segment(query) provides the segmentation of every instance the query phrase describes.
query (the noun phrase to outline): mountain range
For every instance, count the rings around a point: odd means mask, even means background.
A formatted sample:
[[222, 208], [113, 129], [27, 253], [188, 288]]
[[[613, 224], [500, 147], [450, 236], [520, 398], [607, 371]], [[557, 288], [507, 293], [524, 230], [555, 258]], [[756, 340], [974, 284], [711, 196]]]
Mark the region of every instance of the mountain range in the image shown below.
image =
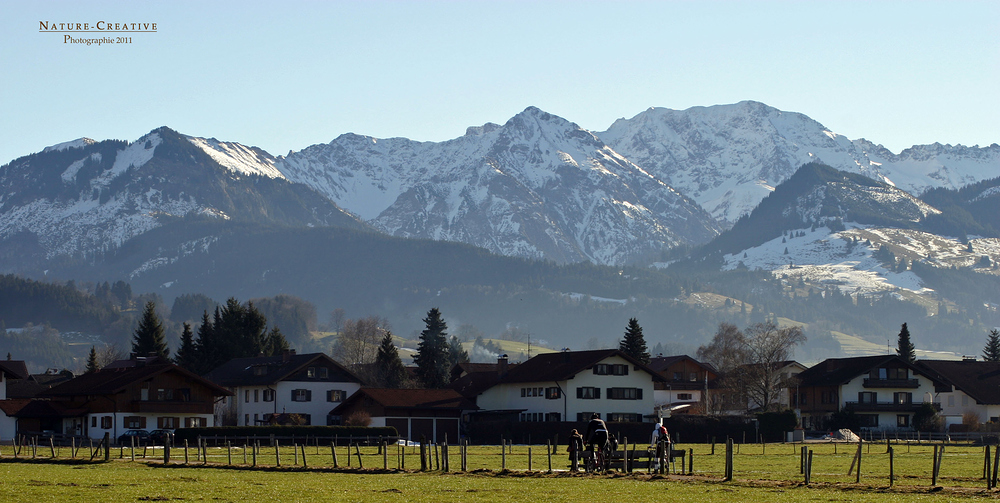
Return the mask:
[[[781, 288], [756, 286], [770, 275], [726, 276], [727, 280], [677, 280], [684, 270], [767, 271], [822, 289], [853, 293], [902, 292], [928, 301], [934, 287], [954, 298], [964, 295], [952, 280], [926, 268], [972, 267], [979, 275], [963, 281], [986, 294], [962, 300], [964, 307], [1000, 302], [991, 292], [1000, 255], [997, 230], [1000, 226], [1000, 146], [918, 145], [896, 154], [866, 139], [848, 140], [806, 116], [750, 102], [677, 111], [655, 108], [616, 122], [605, 132], [591, 132], [532, 106], [503, 123], [469, 127], [465, 135], [440, 143], [350, 134], [279, 157], [243, 144], [189, 136], [162, 126], [132, 142], [82, 139], [58, 144], [0, 166], [0, 273], [95, 282], [124, 278], [138, 291], [155, 291], [167, 297], [190, 293], [248, 298], [285, 293], [304, 296], [324, 310], [342, 306], [357, 314], [377, 312], [396, 320], [418, 321], [430, 304], [445, 303], [457, 317], [496, 332], [519, 324], [569, 346], [585, 332], [616, 330], [620, 320], [608, 313], [642, 313], [650, 326], [673, 338], [704, 338], [741, 301], [766, 302], [777, 315]], [[691, 320], [691, 309], [724, 302], [728, 310]], [[692, 298], [706, 287], [717, 292], [708, 305]], [[644, 267], [658, 261], [664, 273]]]

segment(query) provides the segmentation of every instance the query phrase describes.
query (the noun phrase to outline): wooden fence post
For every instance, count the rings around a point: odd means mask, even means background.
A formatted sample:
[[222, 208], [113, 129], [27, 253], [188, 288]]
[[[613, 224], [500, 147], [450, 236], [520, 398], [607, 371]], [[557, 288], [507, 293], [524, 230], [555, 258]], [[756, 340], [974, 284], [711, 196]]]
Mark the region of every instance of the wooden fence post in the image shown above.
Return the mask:
[[279, 442], [272, 434], [272, 442], [275, 448], [276, 464], [276, 466], [280, 467], [281, 466], [280, 461], [280, 451]]
[[932, 486], [937, 486], [938, 466], [938, 454], [939, 446], [935, 445], [933, 450], [932, 469]]
[[733, 477], [733, 441], [730, 437], [727, 441], [726, 446], [725, 474], [724, 481], [732, 481]]
[[889, 457], [889, 486], [892, 487], [894, 483], [894, 448], [890, 447], [888, 451]]
[[334, 468], [338, 468], [338, 462], [336, 450], [335, 446], [335, 442], [331, 442], [331, 451], [332, 459], [334, 466]]
[[302, 462], [303, 468], [307, 468], [306, 449], [306, 444], [302, 444], [301, 447], [302, 458]]
[[359, 445], [357, 442], [355, 445], [355, 450], [358, 460], [358, 464], [360, 469], [363, 469], [363, 463], [360, 451]]
[[103, 441], [105, 445], [104, 452], [104, 459], [106, 462], [110, 460], [110, 432], [105, 432]]
[[553, 446], [550, 441], [547, 440], [547, 455], [548, 473], [552, 473], [552, 456]]

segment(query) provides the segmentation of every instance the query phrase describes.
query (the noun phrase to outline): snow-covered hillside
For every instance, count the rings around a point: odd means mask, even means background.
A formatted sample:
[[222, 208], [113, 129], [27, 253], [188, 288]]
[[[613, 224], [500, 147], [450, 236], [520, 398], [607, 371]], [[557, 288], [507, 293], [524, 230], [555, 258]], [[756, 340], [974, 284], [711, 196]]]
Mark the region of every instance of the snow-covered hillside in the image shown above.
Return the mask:
[[864, 174], [917, 195], [931, 187], [958, 188], [966, 184], [1000, 175], [1000, 145], [994, 144], [984, 148], [933, 144], [912, 147], [897, 155], [881, 146], [863, 139], [852, 141], [802, 114], [782, 111], [757, 102], [746, 101], [735, 104], [675, 110], [653, 107], [629, 119], [619, 119], [608, 130], [596, 134], [618, 152], [695, 200], [717, 218], [730, 222], [753, 209], [775, 186], [791, 176], [800, 165], [818, 161], [834, 168]]
[[783, 236], [739, 253], [725, 255], [723, 268], [729, 270], [742, 267], [772, 271], [777, 275], [816, 284], [835, 286], [846, 294], [864, 294], [901, 289], [919, 294], [930, 293], [912, 271], [894, 271], [883, 266], [872, 254], [881, 247], [887, 247], [899, 259], [920, 260], [939, 267], [975, 267], [987, 255], [994, 266], [975, 268], [985, 274], [999, 274], [1000, 270], [995, 265], [1000, 258], [1000, 239], [992, 238], [970, 239], [972, 252], [968, 251], [969, 246], [956, 240], [920, 231], [849, 224], [845, 231], [834, 232], [825, 227], [796, 229]]
[[471, 128], [462, 137], [440, 143], [418, 142], [400, 138], [382, 139], [346, 134], [325, 145], [316, 145], [279, 160], [276, 166], [289, 180], [305, 183], [391, 235], [465, 242], [507, 255], [549, 259], [561, 262], [590, 261], [606, 264], [617, 264], [647, 256], [674, 245], [706, 242], [717, 234], [719, 228], [703, 210], [657, 178], [645, 172], [601, 142], [597, 137], [564, 119], [530, 107], [501, 126], [492, 124]]

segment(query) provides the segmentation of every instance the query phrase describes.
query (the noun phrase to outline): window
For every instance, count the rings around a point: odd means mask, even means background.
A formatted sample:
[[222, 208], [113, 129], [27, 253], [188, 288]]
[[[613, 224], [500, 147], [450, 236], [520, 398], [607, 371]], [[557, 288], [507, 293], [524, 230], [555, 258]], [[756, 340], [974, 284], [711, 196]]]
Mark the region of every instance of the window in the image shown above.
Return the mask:
[[[250, 425], [250, 418], [249, 414], [245, 414], [244, 423], [246, 426]], [[190, 418], [188, 418], [187, 417], [186, 422], [189, 421]]]
[[253, 374], [256, 376], [262, 376], [267, 374], [267, 366], [265, 365], [257, 365], [253, 367]]
[[160, 429], [176, 429], [179, 424], [179, 418], [175, 417], [159, 417], [157, 420], [157, 427]]
[[600, 388], [592, 387], [577, 387], [577, 399], [600, 399]]
[[858, 402], [864, 404], [873, 404], [877, 403], [877, 392], [859, 392], [858, 397]]
[[346, 394], [344, 390], [327, 390], [327, 402], [342, 402], [345, 398]]
[[325, 367], [321, 367], [317, 370], [319, 370], [319, 378], [322, 379], [328, 379], [329, 377], [329, 369]]
[[693, 395], [690, 393], [680, 393], [677, 395], [677, 399], [683, 401], [689, 401], [693, 399]]
[[264, 402], [273, 402], [275, 397], [275, 390], [271, 389], [264, 389], [262, 393], [263, 397], [262, 397]]
[[628, 365], [620, 364], [596, 364], [593, 368], [593, 373], [596, 375], [628, 375]]
[[968, 396], [963, 394], [962, 397], [962, 406], [964, 407], [969, 405], [969, 398]]
[[161, 388], [157, 390], [157, 401], [164, 401], [173, 400], [174, 394], [174, 389], [165, 389]]
[[260, 389], [254, 389], [254, 402], [259, 402]]
[[912, 392], [895, 392], [893, 395], [893, 403], [899, 405], [906, 405], [912, 403]]
[[900, 414], [902, 415], [897, 415], [897, 427], [906, 428], [910, 426], [910, 415]]
[[684, 380], [683, 379], [683, 373], [681, 372], [674, 372], [673, 375], [673, 380], [678, 381]]
[[314, 367], [308, 367], [307, 370], [307, 378], [315, 378], [316, 376], [316, 368]]
[[[187, 417], [184, 422], [186, 427], [190, 428], [205, 427], [207, 426], [207, 419], [203, 417]], [[247, 421], [249, 421], [249, 415], [247, 415]]]
[[557, 422], [561, 421], [561, 414], [556, 412], [554, 413], [546, 413], [545, 416], [544, 420], [546, 421]]
[[617, 400], [642, 400], [642, 388], [608, 388], [607, 398]]
[[693, 372], [691, 373], [689, 373], [689, 381], [694, 382], [698, 381], [697, 377], [697, 373]]
[[550, 387], [545, 389], [545, 399], [557, 399], [561, 398], [561, 389], [557, 387]]
[[254, 425], [256, 425], [260, 423], [259, 414], [255, 413], [254, 416]]
[[307, 402], [311, 401], [311, 390], [301, 389], [295, 389], [291, 391], [292, 397], [292, 401], [299, 402]]
[[138, 429], [146, 427], [146, 418], [139, 416], [125, 416], [124, 421], [125, 427], [131, 429]]
[[104, 429], [109, 429], [113, 428], [113, 417], [111, 416], [102, 416], [101, 419], [101, 428]]
[[[592, 416], [595, 412], [579, 412], [581, 413], [577, 413], [577, 421], [579, 422], [583, 422], [590, 421]], [[599, 419], [601, 417], [601, 413], [597, 413]]]
[[250, 401], [250, 390], [245, 390], [245, 403], [249, 403]]
[[91, 427], [97, 428], [97, 416], [91, 416]]
[[182, 401], [187, 402], [191, 400], [190, 392], [190, 388], [180, 388], [176, 390], [178, 399]]
[[861, 427], [878, 427], [878, 414], [857, 414], [857, 418]]
[[955, 396], [953, 395], [949, 395], [948, 398], [948, 406], [950, 407], [954, 407], [955, 405]]

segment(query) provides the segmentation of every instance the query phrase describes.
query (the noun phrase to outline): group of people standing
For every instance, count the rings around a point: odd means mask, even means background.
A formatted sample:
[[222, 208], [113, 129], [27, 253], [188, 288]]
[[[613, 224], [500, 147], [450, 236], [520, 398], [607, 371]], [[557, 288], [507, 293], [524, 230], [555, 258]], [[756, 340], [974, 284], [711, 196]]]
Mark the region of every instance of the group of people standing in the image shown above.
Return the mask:
[[[568, 451], [572, 469], [576, 469], [577, 465], [585, 446], [587, 451], [593, 451], [595, 446], [601, 450], [609, 442], [610, 436], [607, 424], [600, 418], [599, 414], [593, 413], [587, 428], [586, 435], [580, 434], [577, 429], [572, 430], [569, 440]], [[654, 430], [651, 436], [650, 444], [655, 446], [655, 457], [658, 465], [670, 451], [670, 436], [665, 426], [661, 423], [654, 423]]]

